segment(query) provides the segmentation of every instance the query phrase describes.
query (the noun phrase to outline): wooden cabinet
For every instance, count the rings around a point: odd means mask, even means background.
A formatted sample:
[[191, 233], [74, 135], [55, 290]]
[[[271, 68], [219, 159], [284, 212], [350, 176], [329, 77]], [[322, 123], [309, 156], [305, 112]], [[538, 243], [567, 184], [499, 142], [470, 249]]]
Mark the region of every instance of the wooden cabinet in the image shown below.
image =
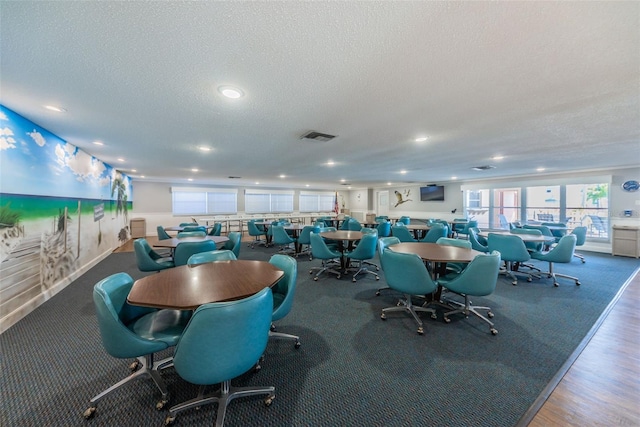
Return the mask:
[[640, 227], [622, 226], [613, 226], [612, 253], [614, 255], [627, 256], [636, 258], [640, 257]]
[[143, 218], [134, 218], [130, 220], [131, 238], [144, 238], [146, 235], [146, 220]]

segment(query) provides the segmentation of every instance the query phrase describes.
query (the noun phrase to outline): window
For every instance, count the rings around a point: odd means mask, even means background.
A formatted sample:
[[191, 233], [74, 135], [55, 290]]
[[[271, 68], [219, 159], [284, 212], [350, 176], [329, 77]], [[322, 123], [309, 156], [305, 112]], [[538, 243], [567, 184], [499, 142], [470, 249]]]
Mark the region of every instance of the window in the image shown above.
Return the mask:
[[552, 222], [560, 222], [564, 221], [564, 216], [561, 212], [560, 205], [560, 185], [546, 186], [526, 187], [526, 194], [527, 199], [526, 204], [526, 221]]
[[608, 184], [604, 183], [597, 183], [593, 184], [578, 184], [566, 186], [566, 221], [570, 229], [576, 226], [587, 226], [587, 237], [608, 239], [609, 235]]
[[323, 193], [301, 192], [299, 196], [299, 208], [300, 212], [329, 212], [333, 211], [335, 199], [335, 193]]
[[520, 188], [500, 188], [493, 190], [493, 206], [491, 212], [490, 224], [492, 228], [509, 228], [509, 223], [519, 221], [520, 217], [520, 207], [521, 201], [520, 192]]
[[288, 191], [266, 190], [248, 189], [245, 192], [245, 213], [289, 213], [293, 212], [293, 199], [294, 191]]
[[216, 189], [175, 187], [171, 189], [172, 193], [172, 210], [174, 215], [190, 215], [233, 214], [237, 213], [237, 189]]
[[465, 203], [464, 210], [467, 216], [471, 219], [478, 221], [478, 227], [483, 228], [490, 228], [488, 214], [490, 206], [490, 194], [489, 190], [482, 189], [480, 190], [469, 190], [465, 192]]

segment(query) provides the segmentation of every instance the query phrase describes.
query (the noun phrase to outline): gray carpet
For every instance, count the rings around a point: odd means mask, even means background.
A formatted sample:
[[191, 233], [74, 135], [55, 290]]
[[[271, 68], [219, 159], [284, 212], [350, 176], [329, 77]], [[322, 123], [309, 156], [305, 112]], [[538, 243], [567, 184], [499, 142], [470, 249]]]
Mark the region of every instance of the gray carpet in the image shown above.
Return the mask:
[[[580, 276], [582, 287], [561, 279], [561, 286], [555, 289], [550, 278], [515, 286], [501, 276], [495, 294], [474, 301], [492, 306], [499, 335], [491, 336], [486, 325], [474, 318], [454, 317], [450, 324], [424, 317], [425, 335], [417, 335], [414, 320], [403, 314], [391, 314], [385, 322], [380, 319], [380, 309], [396, 304], [392, 293], [375, 296], [375, 289], [385, 284], [383, 274], [380, 281], [364, 277], [354, 284], [349, 278], [324, 277], [316, 283], [309, 278], [308, 267], [320, 263], [300, 257], [298, 289], [291, 314], [278, 322], [278, 330], [301, 335], [302, 347], [297, 351], [289, 341], [270, 341], [261, 372], [247, 374], [232, 382], [237, 385], [276, 385], [276, 401], [266, 408], [259, 397], [232, 401], [226, 419], [228, 426], [330, 426], [347, 425], [380, 426], [447, 426], [451, 425], [514, 426], [577, 346], [639, 263], [634, 259], [587, 253], [587, 264], [558, 265], [556, 271]], [[0, 425], [15, 426], [135, 426], [162, 425], [167, 412], [153, 409], [159, 394], [148, 380], [130, 384], [100, 401], [95, 418], [85, 421], [81, 416], [91, 397], [128, 374], [128, 361], [111, 358], [102, 349], [91, 296], [93, 283], [110, 274], [124, 270], [136, 278], [146, 275], [137, 271], [133, 253], [117, 253], [110, 256], [0, 336]], [[196, 396], [196, 387], [185, 382], [170, 368], [164, 372], [173, 404]], [[174, 425], [212, 425], [215, 416], [216, 404], [179, 414]], [[243, 243], [241, 258], [267, 260], [276, 250], [260, 248], [250, 249]]]

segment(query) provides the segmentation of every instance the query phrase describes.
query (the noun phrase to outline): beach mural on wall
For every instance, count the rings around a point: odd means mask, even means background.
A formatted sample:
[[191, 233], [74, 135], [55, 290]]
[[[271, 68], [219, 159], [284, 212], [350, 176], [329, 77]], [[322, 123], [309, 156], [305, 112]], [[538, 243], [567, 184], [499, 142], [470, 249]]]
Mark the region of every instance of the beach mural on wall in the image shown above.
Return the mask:
[[43, 296], [48, 299], [51, 289], [63, 282], [84, 266], [129, 239], [128, 214], [132, 206], [132, 185], [129, 177], [0, 104], [0, 319], [32, 300]]

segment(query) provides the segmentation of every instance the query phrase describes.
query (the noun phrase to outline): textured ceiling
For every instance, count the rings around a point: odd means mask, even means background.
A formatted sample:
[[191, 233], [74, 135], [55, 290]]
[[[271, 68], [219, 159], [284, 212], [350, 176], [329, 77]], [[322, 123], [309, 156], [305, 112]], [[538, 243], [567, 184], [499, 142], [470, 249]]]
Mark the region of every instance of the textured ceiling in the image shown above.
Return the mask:
[[[497, 177], [534, 175], [539, 166], [547, 173], [633, 166], [640, 164], [640, 2], [14, 2], [0, 1], [0, 103], [131, 176], [144, 175], [146, 180], [207, 184], [250, 184], [336, 189], [342, 179], [356, 187], [408, 182], [429, 183]], [[216, 90], [224, 83], [241, 87], [246, 95], [238, 100], [225, 99]], [[310, 129], [339, 136], [328, 143], [303, 140], [299, 137]], [[61, 114], [44, 110], [44, 104], [60, 105], [68, 111]], [[491, 164], [495, 169], [478, 173], [472, 166]], [[214, 149], [204, 154], [196, 148], [204, 143]], [[412, 141], [422, 134], [430, 137], [423, 144]], [[497, 154], [505, 156], [501, 161], [490, 159]]]

